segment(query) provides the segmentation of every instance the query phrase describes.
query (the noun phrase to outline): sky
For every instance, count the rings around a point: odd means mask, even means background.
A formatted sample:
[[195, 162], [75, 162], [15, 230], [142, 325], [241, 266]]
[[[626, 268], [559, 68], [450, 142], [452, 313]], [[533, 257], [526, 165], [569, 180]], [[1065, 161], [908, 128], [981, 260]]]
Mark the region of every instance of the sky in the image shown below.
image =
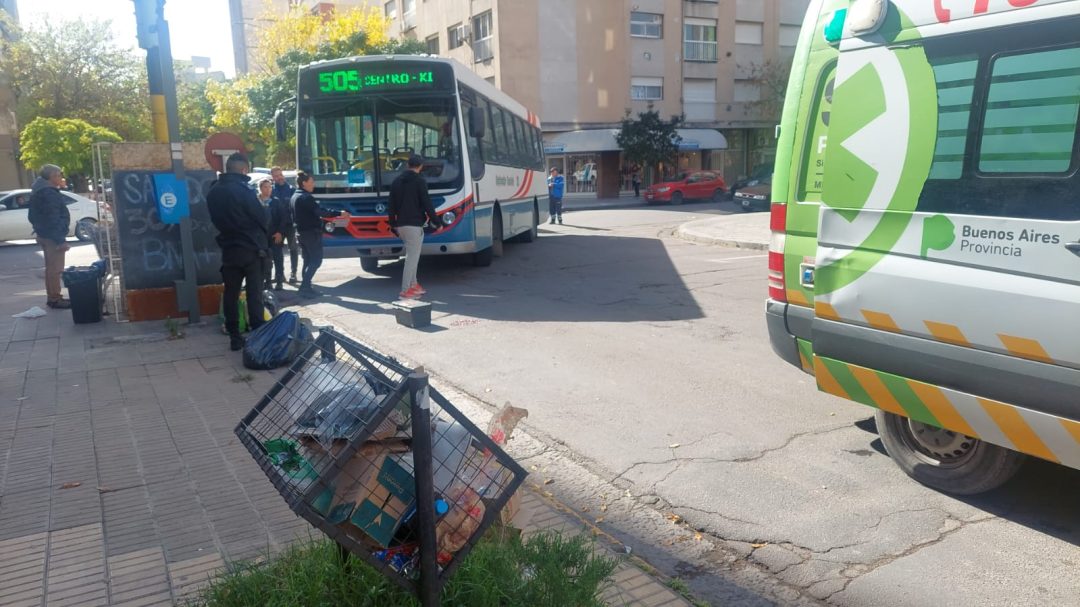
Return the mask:
[[[165, 0], [165, 15], [170, 27], [173, 59], [188, 59], [193, 56], [209, 56], [212, 62], [211, 71], [224, 71], [229, 78], [235, 74], [228, 0]], [[117, 44], [134, 48], [142, 58], [146, 55], [137, 45], [133, 0], [17, 0], [20, 23], [26, 27], [41, 22], [46, 18], [110, 20]]]

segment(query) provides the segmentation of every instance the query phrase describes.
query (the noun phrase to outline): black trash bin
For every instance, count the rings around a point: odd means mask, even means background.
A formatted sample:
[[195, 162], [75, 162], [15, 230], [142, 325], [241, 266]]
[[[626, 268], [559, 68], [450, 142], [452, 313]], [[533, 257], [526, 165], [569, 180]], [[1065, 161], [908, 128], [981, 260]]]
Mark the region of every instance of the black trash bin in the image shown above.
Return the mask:
[[68, 267], [62, 274], [64, 285], [68, 290], [73, 320], [77, 324], [93, 323], [101, 321], [103, 304], [102, 289], [103, 265], [96, 263], [90, 266], [76, 266]]

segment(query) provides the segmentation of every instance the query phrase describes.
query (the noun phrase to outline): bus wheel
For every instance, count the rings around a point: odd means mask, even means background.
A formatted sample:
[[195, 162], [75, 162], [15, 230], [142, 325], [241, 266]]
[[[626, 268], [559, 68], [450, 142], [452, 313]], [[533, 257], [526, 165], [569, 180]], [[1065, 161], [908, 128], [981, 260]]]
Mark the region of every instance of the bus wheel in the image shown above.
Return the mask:
[[525, 243], [533, 242], [538, 237], [538, 223], [539, 225], [538, 211], [534, 203], [532, 215], [532, 221], [530, 229], [522, 233], [515, 237], [517, 241]]
[[879, 410], [874, 414], [879, 435], [889, 455], [902, 470], [918, 482], [943, 492], [961, 495], [973, 495], [994, 489], [1005, 483], [1019, 470], [1025, 459], [1023, 454], [954, 432]]
[[379, 267], [379, 259], [376, 257], [360, 257], [360, 264], [363, 271], [369, 273], [376, 273]]
[[501, 257], [503, 253], [502, 226], [501, 216], [497, 207], [493, 212], [492, 227], [492, 245], [481, 251], [474, 253], [473, 262], [475, 266], [482, 267], [490, 266], [494, 257]]

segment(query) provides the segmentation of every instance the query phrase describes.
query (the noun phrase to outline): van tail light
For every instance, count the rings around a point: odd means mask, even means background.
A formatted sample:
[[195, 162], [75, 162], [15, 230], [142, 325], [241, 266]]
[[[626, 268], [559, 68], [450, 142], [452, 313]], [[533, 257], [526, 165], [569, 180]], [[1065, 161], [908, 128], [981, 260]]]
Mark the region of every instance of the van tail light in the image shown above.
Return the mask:
[[781, 302], [787, 302], [784, 271], [784, 254], [786, 234], [786, 225], [787, 205], [780, 203], [771, 203], [770, 225], [771, 235], [768, 256], [768, 286], [770, 299]]

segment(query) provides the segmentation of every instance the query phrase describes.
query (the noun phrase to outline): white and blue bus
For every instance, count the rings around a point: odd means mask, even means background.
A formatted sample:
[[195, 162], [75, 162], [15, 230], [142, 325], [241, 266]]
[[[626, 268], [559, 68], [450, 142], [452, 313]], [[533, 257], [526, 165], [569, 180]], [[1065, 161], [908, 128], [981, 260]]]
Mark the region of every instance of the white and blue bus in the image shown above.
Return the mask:
[[[476, 265], [485, 266], [502, 254], [504, 240], [531, 242], [536, 238], [538, 225], [548, 217], [548, 197], [539, 117], [456, 61], [432, 56], [358, 56], [314, 63], [300, 69], [296, 99], [297, 167], [315, 176], [315, 196], [326, 211], [346, 211], [348, 215], [326, 219], [325, 246], [357, 248], [364, 271], [375, 271], [380, 259], [396, 259], [403, 255], [403, 244], [390, 230], [387, 215], [389, 185], [405, 170], [408, 157], [416, 153], [425, 159], [422, 172], [442, 224], [425, 238], [423, 254], [470, 254]], [[284, 134], [284, 124], [279, 113], [278, 132]]]

